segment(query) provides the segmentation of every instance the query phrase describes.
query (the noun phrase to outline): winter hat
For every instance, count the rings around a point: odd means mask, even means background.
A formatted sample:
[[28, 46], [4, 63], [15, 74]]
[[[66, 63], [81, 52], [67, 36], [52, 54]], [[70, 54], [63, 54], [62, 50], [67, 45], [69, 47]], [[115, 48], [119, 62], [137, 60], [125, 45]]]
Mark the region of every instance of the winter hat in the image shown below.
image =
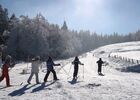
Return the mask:
[[40, 56], [36, 56], [35, 60], [40, 60]]
[[9, 63], [12, 58], [10, 55], [7, 55], [5, 61], [5, 63]]

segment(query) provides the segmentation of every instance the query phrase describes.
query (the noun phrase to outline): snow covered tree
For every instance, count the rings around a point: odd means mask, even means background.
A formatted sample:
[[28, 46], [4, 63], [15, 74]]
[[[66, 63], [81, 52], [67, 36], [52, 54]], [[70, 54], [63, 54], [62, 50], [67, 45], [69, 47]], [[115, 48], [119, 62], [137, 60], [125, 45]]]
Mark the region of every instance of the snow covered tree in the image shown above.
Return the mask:
[[8, 22], [9, 20], [8, 15], [8, 11], [5, 7], [4, 10], [0, 4], [0, 27], [1, 25], [0, 30], [0, 35], [3, 35], [1, 34], [5, 31], [3, 30], [8, 30]]
[[80, 30], [82, 31], [78, 32], [74, 30], [69, 30], [66, 22], [65, 20], [61, 28], [56, 24], [50, 24], [46, 18], [41, 14], [37, 14], [34, 18], [30, 18], [27, 16], [21, 15], [18, 19], [13, 13], [9, 20], [8, 15], [6, 8], [5, 11], [0, 5], [0, 15], [1, 13], [0, 20], [0, 25], [2, 25], [2, 27], [0, 27], [1, 36], [4, 35], [9, 36], [7, 44], [7, 47], [6, 52], [11, 55], [18, 60], [24, 60], [29, 56], [40, 56], [44, 59], [45, 59], [49, 56], [51, 56], [56, 59], [61, 58], [67, 58], [73, 56], [79, 55], [80, 54], [94, 49], [100, 46], [106, 45], [108, 44], [124, 42], [132, 41], [136, 41], [140, 40], [140, 31], [124, 35], [119, 35], [121, 34], [115, 33], [110, 35], [104, 34], [106, 35], [100, 34], [95, 33], [97, 32], [91, 33], [90, 31], [86, 31]]
[[4, 44], [5, 42], [5, 38], [3, 36], [4, 30], [5, 32], [8, 31], [8, 23], [9, 19], [8, 14], [8, 10], [6, 8], [2, 8], [1, 4], [0, 7], [0, 44]]

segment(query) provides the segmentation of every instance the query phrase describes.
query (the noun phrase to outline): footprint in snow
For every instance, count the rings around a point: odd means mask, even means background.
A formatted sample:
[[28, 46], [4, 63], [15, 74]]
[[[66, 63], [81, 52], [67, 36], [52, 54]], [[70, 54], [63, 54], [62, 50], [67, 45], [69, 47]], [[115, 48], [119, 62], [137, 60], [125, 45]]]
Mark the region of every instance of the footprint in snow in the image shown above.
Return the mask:
[[90, 83], [84, 86], [81, 87], [92, 88], [101, 86], [101, 84], [95, 84], [97, 83], [90, 84]]

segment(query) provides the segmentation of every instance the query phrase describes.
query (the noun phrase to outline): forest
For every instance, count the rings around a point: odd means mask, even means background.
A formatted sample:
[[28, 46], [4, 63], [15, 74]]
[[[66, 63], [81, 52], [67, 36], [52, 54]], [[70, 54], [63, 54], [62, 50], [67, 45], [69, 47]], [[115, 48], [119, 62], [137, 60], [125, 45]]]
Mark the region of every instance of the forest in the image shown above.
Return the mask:
[[64, 25], [60, 26], [56, 24], [52, 24], [40, 13], [35, 16], [35, 17], [31, 18], [27, 16], [23, 15], [22, 15], [18, 17], [14, 14], [10, 16], [8, 13], [8, 9], [4, 8], [0, 5], [0, 42], [1, 48], [5, 54], [9, 54], [10, 55], [17, 60], [26, 60], [28, 57], [41, 56], [41, 58], [45, 60], [49, 55], [55, 59], [61, 59], [68, 58], [74, 56], [80, 55], [81, 54], [92, 50], [98, 47], [110, 44], [117, 43], [133, 41], [139, 41], [140, 39], [140, 29], [135, 32], [121, 35], [121, 33], [113, 32], [115, 33], [109, 34], [104, 34], [93, 32], [88, 31], [90, 30], [79, 30], [81, 31], [73, 30], [69, 29], [69, 28], [66, 21], [62, 22], [63, 24]]

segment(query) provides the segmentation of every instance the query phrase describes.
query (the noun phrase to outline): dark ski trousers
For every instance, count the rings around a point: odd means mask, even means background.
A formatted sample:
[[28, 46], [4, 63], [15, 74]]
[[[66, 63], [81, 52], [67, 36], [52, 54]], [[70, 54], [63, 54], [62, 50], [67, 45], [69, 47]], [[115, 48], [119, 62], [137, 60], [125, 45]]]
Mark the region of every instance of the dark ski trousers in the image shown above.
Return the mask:
[[78, 70], [78, 66], [75, 66], [74, 69], [73, 78], [77, 78]]
[[102, 66], [98, 66], [98, 73], [101, 73], [102, 69]]
[[57, 78], [55, 70], [47, 70], [47, 74], [45, 75], [44, 82], [46, 82], [51, 71], [53, 74], [53, 79], [56, 80], [57, 80]]
[[6, 85], [9, 86], [10, 86], [10, 83], [9, 74], [2, 74], [2, 76], [0, 78], [0, 83], [5, 77], [6, 79]]

